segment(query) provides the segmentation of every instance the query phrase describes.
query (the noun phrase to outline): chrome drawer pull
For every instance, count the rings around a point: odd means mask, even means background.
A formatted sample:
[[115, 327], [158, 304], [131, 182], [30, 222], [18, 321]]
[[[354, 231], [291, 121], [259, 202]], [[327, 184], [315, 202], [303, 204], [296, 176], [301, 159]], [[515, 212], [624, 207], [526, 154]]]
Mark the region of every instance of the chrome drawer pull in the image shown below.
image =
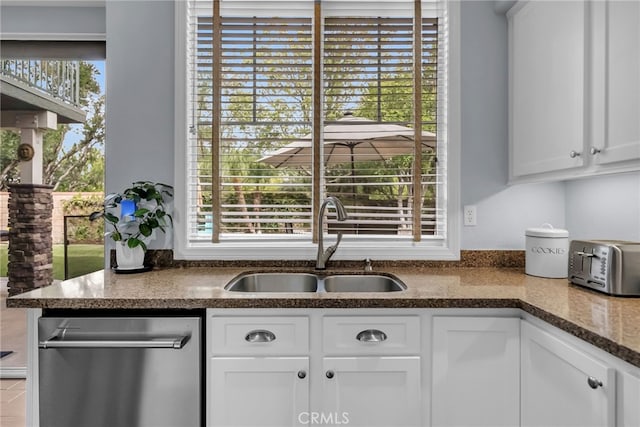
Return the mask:
[[245, 337], [246, 341], [251, 343], [258, 342], [270, 342], [275, 340], [277, 338], [273, 332], [266, 330], [253, 330], [248, 333]]
[[360, 332], [356, 337], [356, 339], [362, 342], [382, 342], [387, 339], [387, 335], [382, 331], [375, 329], [368, 329]]

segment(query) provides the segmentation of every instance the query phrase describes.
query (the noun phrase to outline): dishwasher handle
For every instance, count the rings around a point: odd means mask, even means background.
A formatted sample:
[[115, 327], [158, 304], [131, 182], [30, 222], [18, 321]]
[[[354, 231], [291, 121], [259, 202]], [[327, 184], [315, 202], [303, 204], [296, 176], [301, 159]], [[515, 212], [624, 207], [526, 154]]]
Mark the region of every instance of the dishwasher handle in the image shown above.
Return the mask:
[[76, 340], [64, 340], [54, 336], [50, 339], [39, 342], [39, 348], [44, 349], [67, 348], [132, 348], [155, 349], [182, 349], [189, 339], [190, 335], [182, 335], [184, 336], [151, 338], [139, 340], [123, 339], [112, 339], [104, 340], [98, 339]]

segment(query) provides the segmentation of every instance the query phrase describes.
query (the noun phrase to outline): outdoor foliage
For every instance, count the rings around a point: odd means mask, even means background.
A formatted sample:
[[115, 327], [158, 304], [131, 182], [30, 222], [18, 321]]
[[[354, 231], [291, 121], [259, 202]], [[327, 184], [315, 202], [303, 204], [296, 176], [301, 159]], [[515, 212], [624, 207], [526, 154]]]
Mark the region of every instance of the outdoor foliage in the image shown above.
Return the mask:
[[72, 198], [63, 202], [63, 214], [66, 216], [73, 216], [80, 215], [83, 217], [73, 218], [74, 217], [67, 218], [67, 235], [64, 237], [72, 243], [98, 243], [102, 244], [104, 237], [104, 225], [103, 221], [90, 221], [89, 217], [91, 213], [102, 208], [103, 198], [98, 195], [85, 196], [78, 194]]
[[[102, 191], [104, 178], [104, 159], [103, 148], [105, 135], [104, 114], [104, 95], [100, 95], [100, 88], [96, 79], [98, 71], [94, 65], [84, 61], [80, 61], [80, 104], [87, 113], [87, 119], [83, 126], [83, 133], [79, 141], [70, 146], [64, 146], [63, 141], [70, 129], [69, 125], [58, 125], [58, 129], [45, 131], [43, 139], [44, 150], [43, 155], [43, 184], [52, 185], [55, 191]], [[18, 162], [16, 150], [20, 142], [20, 136], [14, 131], [3, 129], [0, 133], [1, 148], [0, 153], [0, 191], [6, 191], [8, 184], [19, 182]]]

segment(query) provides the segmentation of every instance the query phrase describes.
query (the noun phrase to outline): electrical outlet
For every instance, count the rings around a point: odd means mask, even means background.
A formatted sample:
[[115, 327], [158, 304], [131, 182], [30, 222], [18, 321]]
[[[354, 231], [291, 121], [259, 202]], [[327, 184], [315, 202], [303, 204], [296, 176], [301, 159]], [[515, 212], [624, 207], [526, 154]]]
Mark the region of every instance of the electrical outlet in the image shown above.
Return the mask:
[[476, 226], [477, 224], [477, 209], [476, 205], [465, 205], [463, 209], [464, 223], [465, 226]]

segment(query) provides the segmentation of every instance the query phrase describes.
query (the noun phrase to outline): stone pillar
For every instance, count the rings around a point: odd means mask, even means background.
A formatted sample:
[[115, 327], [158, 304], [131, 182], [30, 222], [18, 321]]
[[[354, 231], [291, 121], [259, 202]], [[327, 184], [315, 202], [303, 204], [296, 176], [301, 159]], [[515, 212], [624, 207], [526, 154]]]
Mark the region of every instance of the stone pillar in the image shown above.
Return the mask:
[[52, 186], [29, 184], [11, 184], [9, 188], [9, 217], [8, 221], [9, 229], [8, 260], [8, 292], [10, 296], [51, 284], [53, 279], [52, 228], [52, 215], [53, 209]]

